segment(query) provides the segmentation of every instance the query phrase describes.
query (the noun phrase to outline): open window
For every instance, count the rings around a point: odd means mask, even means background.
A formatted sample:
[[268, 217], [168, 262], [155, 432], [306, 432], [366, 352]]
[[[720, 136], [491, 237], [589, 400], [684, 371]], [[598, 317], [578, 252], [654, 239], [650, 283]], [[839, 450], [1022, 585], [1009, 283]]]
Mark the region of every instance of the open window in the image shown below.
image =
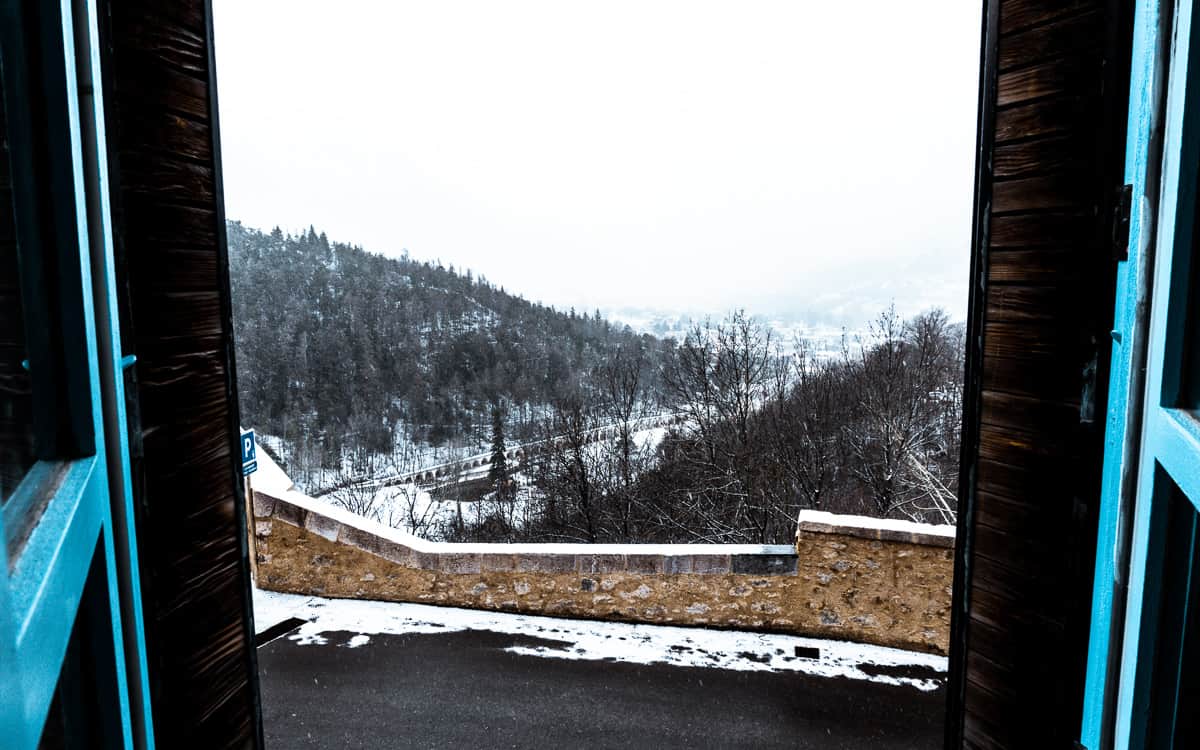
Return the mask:
[[145, 742], [151, 735], [135, 543], [130, 523], [123, 412], [109, 410], [122, 401], [119, 335], [111, 319], [112, 255], [106, 199], [103, 109], [94, 57], [98, 33], [94, 4], [4, 4], [0, 9], [0, 88], [2, 92], [0, 191], [0, 302], [4, 310], [0, 397], [0, 530], [0, 650], [6, 670], [0, 707], [6, 742], [20, 748], [74, 746], [87, 736], [111, 746]]

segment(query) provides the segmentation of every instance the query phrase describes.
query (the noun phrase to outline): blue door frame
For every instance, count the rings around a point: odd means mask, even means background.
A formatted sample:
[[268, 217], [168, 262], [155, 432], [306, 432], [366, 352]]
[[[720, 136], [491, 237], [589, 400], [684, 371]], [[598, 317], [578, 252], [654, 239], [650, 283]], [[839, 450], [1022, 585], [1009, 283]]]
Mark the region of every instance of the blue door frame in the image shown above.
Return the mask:
[[[32, 354], [28, 361], [36, 400], [39, 389], [64, 379], [71, 385], [69, 401], [85, 406], [75, 424], [94, 437], [79, 454], [46, 455], [46, 448], [0, 512], [0, 627], [0, 736], [6, 749], [37, 748], [57, 692], [68, 745], [153, 748], [153, 740], [130, 485], [122, 370], [133, 362], [122, 355], [117, 309], [108, 185], [96, 0], [63, 0], [46, 3], [0, 0], [0, 43], [13, 165], [14, 200], [52, 217], [52, 227], [33, 227], [36, 210], [17, 211], [18, 252], [23, 274], [21, 289], [28, 325], [26, 339], [77, 342], [83, 357], [66, 373], [50, 371]], [[52, 257], [57, 272], [50, 303], [42, 287], [30, 288], [25, 267]], [[48, 179], [17, 162], [40, 148], [59, 169]], [[28, 310], [41, 304], [70, 307], [71, 314], [41, 316]], [[36, 106], [50, 114], [34, 128], [29, 112]], [[63, 686], [73, 685], [77, 705], [73, 705]], [[42, 317], [57, 324], [37, 329]]]
[[1161, 745], [1164, 728], [1158, 725], [1174, 716], [1174, 696], [1157, 690], [1156, 663], [1172, 657], [1158, 646], [1165, 558], [1170, 498], [1182, 496], [1193, 509], [1200, 509], [1200, 424], [1194, 404], [1185, 403], [1182, 377], [1188, 350], [1188, 300], [1195, 241], [1197, 185], [1200, 178], [1200, 24], [1194, 24], [1192, 0], [1167, 3], [1156, 0], [1137, 0], [1135, 14], [1125, 182], [1132, 186], [1129, 257], [1119, 264], [1108, 413], [1088, 663], [1081, 741], [1086, 748], [1138, 748]]

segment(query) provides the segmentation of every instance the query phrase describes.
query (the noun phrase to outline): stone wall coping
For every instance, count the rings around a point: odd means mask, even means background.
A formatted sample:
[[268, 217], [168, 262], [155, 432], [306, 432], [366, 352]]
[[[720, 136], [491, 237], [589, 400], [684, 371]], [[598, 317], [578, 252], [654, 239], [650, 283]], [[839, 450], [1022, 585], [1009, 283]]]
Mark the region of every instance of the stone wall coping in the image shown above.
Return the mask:
[[824, 511], [802, 510], [798, 518], [798, 535], [809, 534], [836, 534], [871, 539], [909, 543], [917, 545], [952, 548], [955, 542], [956, 527], [952, 525], [935, 525], [895, 519], [882, 519], [864, 516], [840, 515]]
[[[430, 541], [355, 514], [306, 495], [295, 490], [279, 493], [255, 489], [256, 498], [289, 504], [305, 511], [426, 554], [574, 555], [638, 555], [661, 556], [796, 555], [793, 545], [717, 544], [601, 544], [575, 543], [463, 543]], [[281, 515], [276, 511], [268, 514], [277, 517]], [[256, 517], [265, 515], [256, 510]]]
[[[266, 492], [257, 488], [255, 495], [269, 501], [286, 503], [305, 513], [340, 524], [425, 554], [471, 555], [475, 554], [537, 556], [542, 555], [597, 556], [613, 555], [617, 556], [696, 557], [714, 557], [755, 555], [778, 556], [795, 555], [795, 548], [789, 545], [719, 544], [598, 544], [576, 543], [463, 543], [430, 541], [352, 513], [292, 489], [282, 492]], [[951, 525], [924, 524], [910, 521], [835, 514], [823, 511], [802, 510], [798, 518], [798, 534], [831, 534], [946, 548], [954, 547], [956, 528]], [[306, 523], [310, 526], [320, 526], [316, 517]], [[302, 518], [294, 525], [306, 525]]]

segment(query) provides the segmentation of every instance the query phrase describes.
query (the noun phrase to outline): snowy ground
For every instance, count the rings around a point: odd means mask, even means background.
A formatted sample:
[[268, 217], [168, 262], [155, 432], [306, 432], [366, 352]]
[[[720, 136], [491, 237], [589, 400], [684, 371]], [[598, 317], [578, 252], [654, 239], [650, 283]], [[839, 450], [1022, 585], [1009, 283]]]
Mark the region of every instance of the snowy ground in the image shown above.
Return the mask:
[[[405, 474], [466, 459], [487, 449], [487, 445], [474, 440], [459, 440], [452, 444], [434, 446], [424, 442], [414, 441], [403, 427], [398, 430], [392, 453], [377, 453], [366, 457], [366, 462], [378, 475]], [[295, 479], [300, 490], [307, 492], [317, 491], [337, 484], [348, 476], [362, 475], [362, 468], [348, 455], [343, 458], [343, 465], [338, 469], [327, 467], [306, 466], [302, 457], [296, 455], [295, 447], [288, 441], [256, 429], [256, 440], [269, 448], [296, 471]]]
[[353, 648], [369, 643], [372, 635], [420, 634], [479, 631], [528, 636], [561, 643], [561, 647], [511, 646], [510, 653], [557, 659], [619, 662], [762, 672], [798, 672], [821, 677], [839, 677], [931, 691], [943, 685], [948, 662], [945, 657], [849, 642], [746, 632], [554, 618], [402, 603], [331, 599], [254, 590], [255, 625], [259, 633], [291, 617], [307, 622], [285, 637], [300, 645], [325, 645], [336, 632], [342, 646]]
[[[378, 487], [370, 498], [358, 498], [354, 505], [363, 517], [432, 541], [441, 541], [440, 530], [452, 525], [460, 511], [467, 523], [479, 523], [483, 513], [496, 508], [485, 508], [477, 502], [458, 502], [448, 499], [436, 500], [428, 488], [413, 482]], [[514, 499], [506, 504], [505, 511], [509, 521], [519, 529], [528, 520], [542, 500], [532, 485], [532, 478], [518, 470], [512, 477], [519, 487]], [[251, 476], [252, 487], [277, 495], [292, 489], [302, 490], [265, 451], [259, 455], [259, 470]], [[631, 437], [638, 450], [649, 454], [656, 450], [668, 431], [664, 426], [636, 430]], [[490, 464], [462, 470], [459, 481], [467, 482], [482, 479], [488, 475]], [[344, 507], [338, 491], [312, 498], [328, 507]], [[256, 437], [278, 453], [283, 449], [282, 441], [271, 436], [261, 435]], [[608, 446], [601, 441], [587, 446], [590, 455], [597, 460]]]

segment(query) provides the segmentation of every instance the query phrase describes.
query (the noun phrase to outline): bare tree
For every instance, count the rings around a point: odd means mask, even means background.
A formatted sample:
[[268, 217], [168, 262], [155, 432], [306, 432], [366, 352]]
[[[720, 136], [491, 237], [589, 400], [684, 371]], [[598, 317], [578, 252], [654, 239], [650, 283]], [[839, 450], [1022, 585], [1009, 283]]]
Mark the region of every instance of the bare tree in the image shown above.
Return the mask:
[[679, 457], [690, 466], [693, 484], [675, 495], [685, 504], [686, 512], [701, 522], [713, 541], [767, 541], [774, 523], [786, 523], [764, 480], [763, 461], [767, 459], [762, 431], [754, 429], [757, 413], [769, 398], [778, 362], [772, 350], [772, 334], [768, 328], [739, 310], [714, 327], [710, 321], [692, 327], [664, 375], [664, 382], [672, 398], [674, 409], [684, 415], [684, 439], [678, 442]]
[[820, 360], [812, 354], [806, 341], [797, 341], [795, 352], [786, 366], [777, 367], [772, 396], [764, 411], [770, 442], [787, 489], [798, 497], [792, 512], [802, 508], [825, 509], [828, 494], [835, 488], [842, 476], [842, 455], [844, 451], [841, 428], [847, 415], [844, 372], [837, 363]]
[[[950, 523], [954, 518], [962, 380], [962, 330], [938, 310], [904, 321], [892, 308], [883, 313], [855, 349], [844, 343], [841, 357], [822, 358], [801, 340], [790, 354], [775, 346], [769, 326], [738, 311], [719, 321], [693, 325], [661, 370], [649, 368], [639, 347], [626, 347], [577, 383], [561, 390], [550, 406], [529, 417], [540, 424], [541, 436], [526, 448], [529, 486], [515, 490], [520, 502], [505, 502], [495, 490], [472, 495], [473, 518], [461, 519], [446, 536], [501, 541], [531, 540], [725, 542], [785, 542], [793, 537], [797, 510], [809, 508]], [[647, 384], [665, 394], [661, 401], [680, 417], [652, 452], [638, 447], [639, 416], [650, 401]], [[453, 482], [460, 490], [480, 483]]]
[[600, 538], [602, 517], [600, 505], [603, 495], [596, 483], [597, 452], [590, 449], [592, 421], [585, 410], [581, 395], [572, 389], [555, 400], [541, 452], [538, 457], [537, 482], [540, 490], [557, 505], [562, 504], [568, 507], [553, 509], [565, 537], [594, 543]]
[[845, 354], [855, 412], [844, 432], [852, 461], [852, 472], [861, 482], [879, 515], [886, 516], [898, 511], [912, 518], [922, 518], [922, 511], [948, 503], [949, 489], [937, 490], [927, 479], [930, 456], [947, 453], [945, 406], [937, 394], [945, 388], [954, 348], [945, 314], [939, 311], [920, 316], [906, 326], [892, 307], [881, 315], [872, 326], [873, 342], [862, 346], [856, 357]]
[[440, 521], [439, 506], [417, 482], [415, 475], [420, 467], [420, 462], [413, 440], [405, 438], [394, 442], [392, 452], [386, 470], [387, 475], [408, 480], [391, 487], [391, 499], [387, 511], [387, 517], [379, 520], [394, 528], [402, 528], [417, 536], [428, 538], [436, 532]]
[[357, 515], [373, 520], [381, 520], [378, 516], [380, 501], [378, 489], [373, 481], [349, 467], [342, 465], [333, 475], [333, 484], [336, 488], [328, 494], [329, 499], [337, 506]]
[[640, 345], [619, 348], [616, 355], [602, 365], [598, 373], [604, 414], [617, 431], [615, 440], [607, 443], [612, 461], [606, 462], [614, 471], [609, 471], [608, 484], [612, 494], [607, 505], [614, 511], [622, 541], [634, 541], [633, 521], [636, 498], [634, 480], [644, 460], [634, 438], [635, 416], [642, 401], [645, 360], [644, 348]]

